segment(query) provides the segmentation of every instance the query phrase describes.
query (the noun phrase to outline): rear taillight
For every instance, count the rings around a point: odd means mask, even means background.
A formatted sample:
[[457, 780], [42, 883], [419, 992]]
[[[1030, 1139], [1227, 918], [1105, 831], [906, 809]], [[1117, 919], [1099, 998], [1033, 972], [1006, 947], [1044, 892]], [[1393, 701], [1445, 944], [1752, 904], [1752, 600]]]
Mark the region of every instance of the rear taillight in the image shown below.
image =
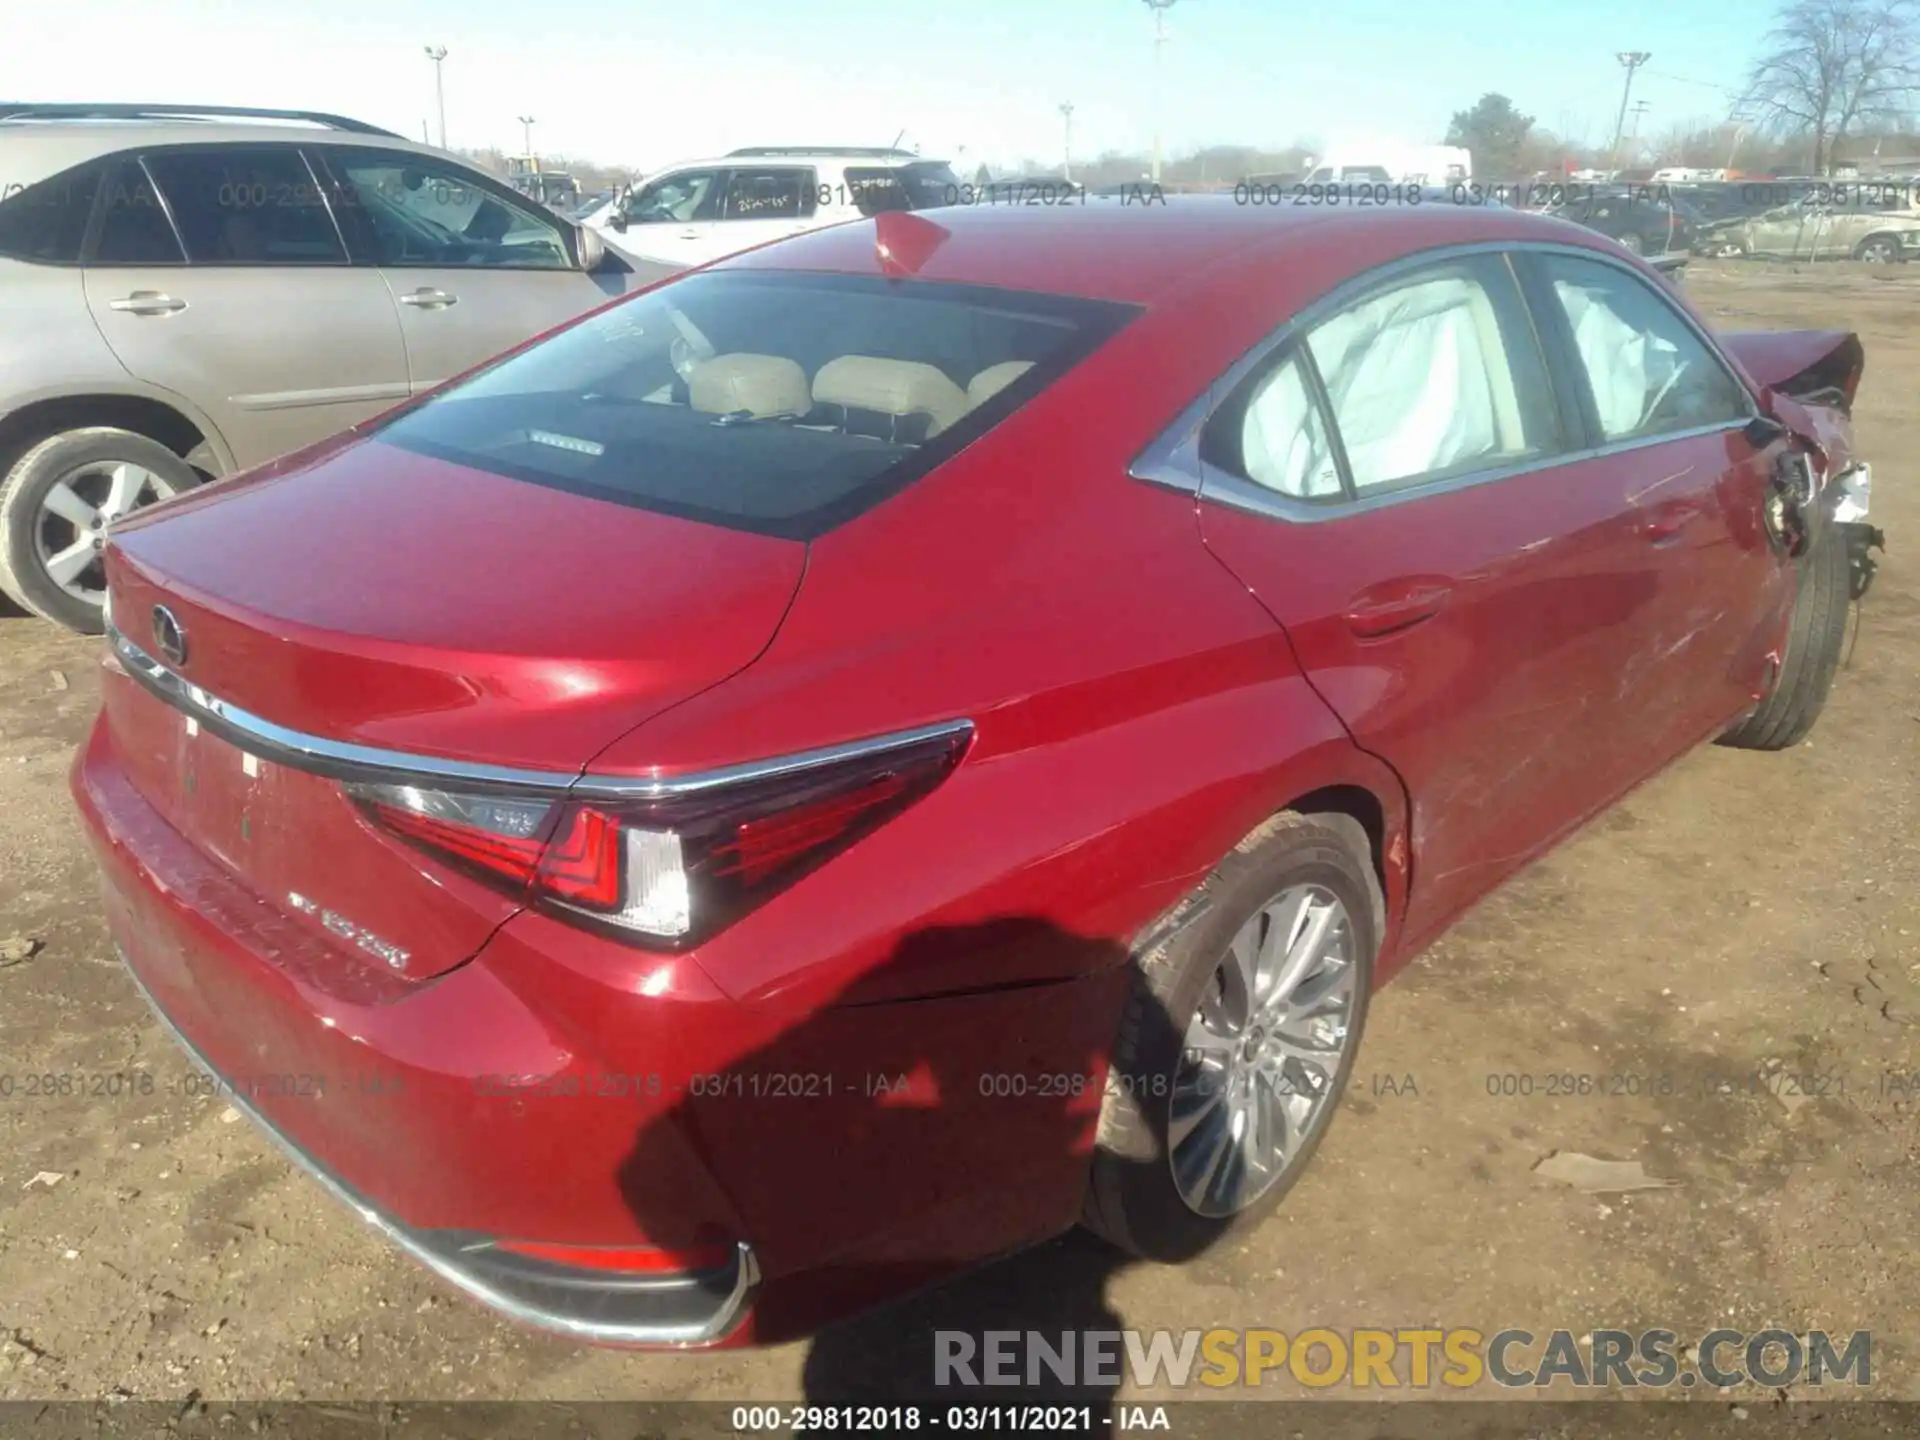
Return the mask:
[[865, 836], [936, 788], [961, 759], [972, 731], [964, 727], [827, 762], [752, 767], [698, 788], [647, 795], [647, 781], [633, 781], [631, 796], [606, 781], [561, 797], [468, 793], [388, 783], [347, 783], [346, 790], [379, 827], [559, 915], [610, 928], [634, 939], [677, 950], [701, 942]]

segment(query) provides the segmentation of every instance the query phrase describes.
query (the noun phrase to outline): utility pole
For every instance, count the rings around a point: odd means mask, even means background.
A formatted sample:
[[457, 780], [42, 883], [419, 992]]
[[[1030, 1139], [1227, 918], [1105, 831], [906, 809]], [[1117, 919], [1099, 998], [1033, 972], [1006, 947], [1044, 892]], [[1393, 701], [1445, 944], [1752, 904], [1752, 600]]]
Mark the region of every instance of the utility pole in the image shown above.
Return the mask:
[[1626, 76], [1610, 159], [1610, 170], [1615, 171], [1619, 169], [1619, 149], [1623, 133], [1634, 72], [1652, 58], [1650, 52], [1617, 52], [1616, 59], [1626, 68]]
[[517, 117], [523, 128], [523, 150], [528, 159], [530, 170], [534, 173], [538, 173], [538, 163], [531, 141], [531, 128], [535, 121], [535, 117], [523, 116]]
[[1627, 138], [1630, 155], [1637, 160], [1640, 156], [1638, 141], [1641, 119], [1651, 107], [1646, 101], [1639, 101], [1634, 104], [1631, 112], [1633, 119]]
[[1151, 180], [1156, 185], [1161, 181], [1162, 159], [1162, 55], [1167, 39], [1164, 23], [1164, 14], [1177, 0], [1143, 0], [1153, 12], [1155, 24], [1153, 94], [1154, 123]]
[[443, 79], [443, 63], [449, 52], [445, 46], [428, 45], [423, 47], [426, 54], [434, 63], [435, 71], [435, 83], [439, 133], [439, 147], [444, 150], [447, 146], [447, 139]]
[[1063, 117], [1064, 126], [1063, 141], [1063, 179], [1071, 182], [1071, 117], [1074, 107], [1071, 102], [1064, 102], [1058, 107]]

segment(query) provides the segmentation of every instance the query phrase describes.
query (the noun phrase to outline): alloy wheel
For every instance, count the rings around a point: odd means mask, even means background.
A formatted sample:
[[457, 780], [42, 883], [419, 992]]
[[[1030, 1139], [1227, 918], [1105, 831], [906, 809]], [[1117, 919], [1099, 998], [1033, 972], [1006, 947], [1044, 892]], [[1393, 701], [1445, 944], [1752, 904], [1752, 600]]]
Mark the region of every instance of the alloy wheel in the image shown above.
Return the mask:
[[34, 528], [36, 559], [49, 578], [75, 599], [99, 605], [106, 589], [102, 557], [108, 525], [122, 516], [176, 493], [174, 485], [136, 463], [108, 459], [87, 462], [63, 474], [44, 494]]
[[1288, 888], [1249, 919], [1226, 949], [1189, 1023], [1169, 1103], [1167, 1151], [1176, 1187], [1188, 1208], [1205, 1217], [1224, 1217], [1244, 1210], [1279, 1181], [1328, 1118], [1338, 1076], [1349, 1047], [1357, 974], [1354, 926], [1341, 900], [1325, 887], [1308, 884]]

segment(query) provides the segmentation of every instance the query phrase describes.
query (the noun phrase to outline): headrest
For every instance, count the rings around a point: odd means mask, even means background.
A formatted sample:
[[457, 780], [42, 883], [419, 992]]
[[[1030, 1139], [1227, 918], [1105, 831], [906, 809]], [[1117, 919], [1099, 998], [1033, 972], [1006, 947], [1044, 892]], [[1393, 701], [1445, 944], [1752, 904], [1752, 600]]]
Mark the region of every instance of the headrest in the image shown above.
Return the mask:
[[757, 418], [805, 414], [812, 408], [805, 373], [799, 364], [789, 358], [744, 352], [716, 356], [698, 364], [689, 378], [689, 403], [694, 410], [714, 414], [750, 413]]
[[964, 415], [969, 407], [967, 393], [936, 367], [929, 364], [864, 356], [843, 356], [826, 363], [815, 376], [812, 392], [815, 402], [860, 409], [896, 416], [928, 415], [928, 439]]
[[975, 375], [967, 387], [967, 395], [971, 406], [977, 407], [1022, 376], [1033, 367], [1033, 362], [1017, 361], [1008, 361], [991, 366]]

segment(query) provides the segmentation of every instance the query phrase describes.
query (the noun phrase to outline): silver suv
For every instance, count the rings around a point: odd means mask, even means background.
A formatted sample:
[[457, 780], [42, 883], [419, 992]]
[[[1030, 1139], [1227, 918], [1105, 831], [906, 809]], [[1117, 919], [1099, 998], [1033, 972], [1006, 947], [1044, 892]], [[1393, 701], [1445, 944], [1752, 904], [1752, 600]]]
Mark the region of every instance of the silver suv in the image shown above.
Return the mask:
[[312, 112], [206, 107], [0, 104], [0, 429], [0, 590], [24, 608], [80, 631], [101, 629], [104, 582], [97, 555], [107, 524], [142, 505], [256, 465], [356, 424], [578, 314], [680, 269], [631, 257], [458, 158], [356, 120]]

